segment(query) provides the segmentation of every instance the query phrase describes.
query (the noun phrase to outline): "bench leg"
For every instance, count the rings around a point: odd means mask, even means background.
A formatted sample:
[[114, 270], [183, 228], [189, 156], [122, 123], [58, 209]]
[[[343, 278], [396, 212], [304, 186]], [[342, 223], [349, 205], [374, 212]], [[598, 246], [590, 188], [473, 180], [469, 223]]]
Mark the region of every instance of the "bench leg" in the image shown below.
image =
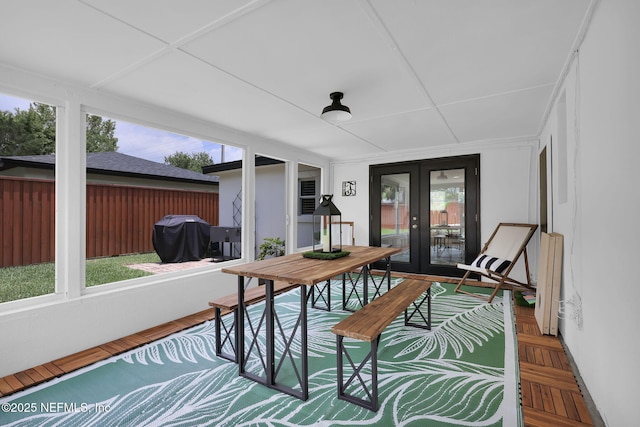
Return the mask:
[[246, 372], [245, 368], [247, 360], [245, 352], [245, 321], [246, 307], [244, 302], [245, 280], [244, 276], [239, 275], [237, 287], [238, 291], [237, 321], [236, 326], [236, 353], [239, 370], [239, 375], [245, 376]]
[[[238, 358], [236, 349], [237, 347], [237, 341], [236, 326], [238, 323], [238, 311], [237, 309], [233, 311], [233, 323], [228, 329], [221, 317], [221, 311], [219, 307], [215, 307], [215, 318], [214, 320], [216, 337], [215, 340], [215, 351], [217, 356], [236, 363], [238, 362]], [[224, 346], [228, 343], [231, 347], [232, 353], [228, 353], [224, 351]]]
[[[268, 332], [270, 323], [268, 316], [268, 311], [266, 307], [260, 315], [252, 319], [249, 315], [246, 305], [243, 304], [242, 312], [238, 307], [239, 315], [243, 316], [247, 329], [241, 331], [237, 327], [237, 350], [239, 354], [239, 371], [240, 375], [267, 386], [271, 384], [269, 374], [273, 371], [268, 367], [272, 366], [273, 358], [269, 356], [270, 351], [268, 346], [261, 343], [260, 336], [265, 333], [267, 342], [274, 336]], [[250, 360], [257, 360], [259, 364], [254, 363], [258, 369], [261, 368], [265, 376], [252, 372], [247, 372], [246, 368]], [[244, 342], [246, 335], [248, 343]]]
[[[380, 339], [380, 335], [372, 341], [370, 351], [360, 363], [357, 367], [343, 344], [343, 336], [336, 334], [337, 344], [337, 377], [338, 399], [346, 401], [376, 412], [378, 409], [378, 387], [377, 364], [377, 352]], [[351, 393], [347, 393], [347, 389], [354, 381], [356, 379], [360, 386], [355, 388], [364, 392], [366, 398], [358, 397]], [[369, 361], [371, 368], [371, 385], [370, 390], [367, 386], [364, 379], [361, 374]], [[343, 366], [344, 360], [343, 355], [347, 359], [353, 371], [353, 373], [345, 383], [344, 379], [344, 371]]]
[[[431, 330], [431, 289], [428, 288], [422, 299], [414, 301], [411, 306], [406, 309], [404, 313], [404, 324], [407, 326], [411, 326], [424, 329]], [[427, 306], [427, 314], [425, 318], [424, 314], [420, 309], [426, 300]], [[417, 319], [418, 323], [411, 321], [415, 316]]]

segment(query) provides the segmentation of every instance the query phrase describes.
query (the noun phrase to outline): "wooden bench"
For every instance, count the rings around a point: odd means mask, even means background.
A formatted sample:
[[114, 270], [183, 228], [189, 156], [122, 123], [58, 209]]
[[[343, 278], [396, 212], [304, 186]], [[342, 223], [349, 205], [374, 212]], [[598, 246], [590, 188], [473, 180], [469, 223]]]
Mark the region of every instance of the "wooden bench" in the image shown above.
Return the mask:
[[[209, 306], [214, 308], [215, 315], [214, 319], [216, 336], [215, 351], [217, 356], [231, 361], [237, 364], [237, 343], [230, 337], [235, 336], [235, 328], [238, 318], [238, 293], [233, 293], [209, 302]], [[265, 286], [261, 285], [253, 288], [246, 289], [244, 295], [245, 305], [253, 304], [263, 300], [265, 297]], [[296, 288], [301, 285], [292, 284], [282, 281], [276, 281], [274, 284], [274, 296]], [[233, 312], [233, 321], [230, 327], [227, 327], [221, 319], [223, 309], [226, 313]], [[231, 347], [233, 353], [227, 353], [223, 349], [227, 342]], [[224, 334], [221, 333], [224, 328]]]
[[[337, 368], [338, 398], [358, 405], [374, 411], [378, 410], [377, 351], [381, 335], [385, 328], [404, 311], [405, 325], [431, 329], [430, 281], [414, 279], [409, 279], [402, 282], [332, 327], [331, 331], [336, 334], [337, 342]], [[343, 344], [343, 337], [347, 337], [371, 343], [371, 348], [369, 352], [357, 366]], [[353, 383], [357, 379], [368, 400], [358, 397], [352, 393], [347, 392], [347, 388]], [[371, 390], [367, 388], [361, 372], [367, 364], [370, 360], [371, 372]], [[349, 362], [354, 372], [345, 383], [343, 376], [343, 355]], [[426, 300], [427, 304], [427, 318], [419, 309]], [[419, 323], [411, 321], [415, 317], [420, 317], [423, 322]], [[423, 298], [419, 297], [424, 294]]]

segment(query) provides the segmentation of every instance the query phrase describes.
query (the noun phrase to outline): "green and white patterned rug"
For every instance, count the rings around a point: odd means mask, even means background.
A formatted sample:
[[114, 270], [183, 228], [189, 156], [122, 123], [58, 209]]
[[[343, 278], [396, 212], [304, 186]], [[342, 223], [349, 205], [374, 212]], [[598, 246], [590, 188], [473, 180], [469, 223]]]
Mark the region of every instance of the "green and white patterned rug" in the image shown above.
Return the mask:
[[[332, 286], [332, 312], [308, 309], [309, 363], [309, 399], [304, 402], [238, 376], [238, 366], [215, 356], [214, 322], [208, 322], [17, 394], [0, 399], [0, 425], [22, 426], [285, 426], [379, 425], [384, 426], [522, 426], [511, 299], [507, 291], [490, 304], [466, 295], [452, 293], [453, 285], [435, 283], [432, 287], [432, 331], [404, 326], [401, 315], [383, 333], [378, 354], [380, 410], [374, 412], [337, 399], [336, 370], [336, 340], [329, 328], [350, 313], [341, 311], [341, 286], [336, 282]], [[299, 312], [299, 289], [276, 297], [276, 307], [284, 329], [290, 328]], [[262, 303], [249, 308], [251, 313], [262, 311]], [[344, 341], [353, 347], [366, 345], [354, 340]]]

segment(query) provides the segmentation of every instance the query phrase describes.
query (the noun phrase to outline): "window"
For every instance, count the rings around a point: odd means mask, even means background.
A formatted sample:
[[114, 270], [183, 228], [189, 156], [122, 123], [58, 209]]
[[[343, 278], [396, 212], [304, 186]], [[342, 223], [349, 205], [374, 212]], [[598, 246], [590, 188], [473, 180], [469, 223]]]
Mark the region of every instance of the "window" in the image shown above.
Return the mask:
[[[87, 114], [86, 232], [86, 287], [90, 287], [170, 271], [167, 265], [213, 257], [220, 246], [213, 247], [209, 245], [210, 226], [220, 225], [219, 177], [203, 173], [203, 167], [210, 166], [234, 154], [228, 151], [225, 155], [220, 144], [130, 123]], [[165, 234], [157, 232], [163, 227], [180, 229], [185, 242], [199, 242], [182, 249]]]
[[316, 206], [316, 201], [318, 197], [316, 191], [317, 183], [315, 179], [311, 180], [305, 179], [299, 180], [299, 215], [312, 215], [315, 210]]
[[0, 94], [0, 183], [0, 244], [3, 249], [0, 253], [0, 303], [55, 293], [55, 179], [56, 107], [28, 100]]
[[312, 215], [316, 208], [319, 198], [320, 187], [321, 169], [314, 166], [298, 163], [298, 180], [297, 211], [298, 215], [297, 222], [297, 248], [299, 249], [308, 247], [312, 245], [313, 227], [313, 219]]

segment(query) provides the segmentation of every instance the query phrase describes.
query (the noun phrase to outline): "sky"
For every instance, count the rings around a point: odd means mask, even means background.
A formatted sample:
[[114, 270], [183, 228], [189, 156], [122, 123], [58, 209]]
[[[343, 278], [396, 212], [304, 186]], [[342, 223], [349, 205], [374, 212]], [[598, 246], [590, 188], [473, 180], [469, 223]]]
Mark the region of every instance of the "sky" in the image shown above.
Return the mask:
[[[195, 153], [204, 151], [208, 152], [213, 159], [215, 164], [221, 163], [222, 146], [216, 143], [143, 126], [119, 120], [110, 119], [116, 123], [115, 137], [118, 138], [118, 152], [164, 164], [164, 158], [179, 151], [190, 153]], [[6, 95], [0, 93], [0, 110], [14, 112], [16, 108], [23, 110], [28, 110], [31, 101]], [[224, 146], [225, 161], [241, 160], [242, 156], [242, 150], [231, 146]]]

